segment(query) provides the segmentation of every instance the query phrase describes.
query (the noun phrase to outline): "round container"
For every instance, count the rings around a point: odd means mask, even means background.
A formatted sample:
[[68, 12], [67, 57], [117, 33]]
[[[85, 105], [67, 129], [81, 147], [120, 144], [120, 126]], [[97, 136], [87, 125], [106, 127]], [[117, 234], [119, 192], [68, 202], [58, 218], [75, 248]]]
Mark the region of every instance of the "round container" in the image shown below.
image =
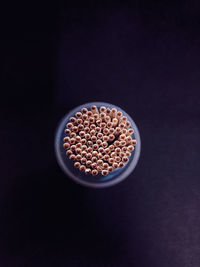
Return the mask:
[[[123, 110], [119, 107], [108, 103], [100, 102], [92, 102], [77, 107], [72, 110], [67, 114], [64, 117], [60, 122], [56, 131], [55, 142], [55, 152], [58, 163], [66, 175], [76, 182], [82, 185], [89, 187], [98, 188], [102, 188], [115, 185], [123, 180], [129, 176], [134, 169], [138, 161], [140, 154], [141, 146], [141, 142], [139, 133], [138, 129], [136, 125], [130, 116]], [[80, 112], [83, 107], [90, 109], [91, 105], [96, 105], [98, 108], [102, 106], [109, 108], [115, 108], [123, 113], [123, 116], [126, 116], [131, 124], [131, 128], [133, 128], [134, 132], [132, 137], [138, 141], [135, 147], [134, 151], [132, 151], [129, 160], [123, 168], [119, 168], [110, 173], [106, 176], [99, 174], [97, 176], [93, 176], [90, 174], [86, 175], [85, 173], [74, 167], [74, 161], [70, 160], [68, 156], [64, 153], [67, 151], [63, 148], [63, 139], [66, 135], [64, 131], [66, 129], [66, 125], [69, 121], [70, 117], [74, 116], [76, 112]]]

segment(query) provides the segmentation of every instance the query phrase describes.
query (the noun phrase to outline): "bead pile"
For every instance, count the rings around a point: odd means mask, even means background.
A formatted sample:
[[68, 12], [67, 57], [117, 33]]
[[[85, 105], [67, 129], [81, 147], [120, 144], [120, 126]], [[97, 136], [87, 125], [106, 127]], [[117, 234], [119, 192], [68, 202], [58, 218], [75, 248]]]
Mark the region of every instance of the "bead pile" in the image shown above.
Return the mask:
[[123, 168], [128, 161], [134, 148], [137, 143], [137, 141], [131, 137], [134, 132], [134, 130], [130, 127], [131, 125], [126, 116], [123, 116], [122, 112], [118, 111], [114, 108], [111, 109], [101, 106], [99, 110], [96, 106], [91, 106], [91, 109], [84, 108], [75, 114], [75, 117], [71, 117], [69, 122], [67, 123], [65, 131], [66, 137], [64, 137], [64, 143], [63, 145], [66, 150], [66, 155], [68, 155], [70, 159], [74, 161], [74, 166], [87, 174], [91, 174], [94, 176], [100, 173], [105, 176], [117, 168]]

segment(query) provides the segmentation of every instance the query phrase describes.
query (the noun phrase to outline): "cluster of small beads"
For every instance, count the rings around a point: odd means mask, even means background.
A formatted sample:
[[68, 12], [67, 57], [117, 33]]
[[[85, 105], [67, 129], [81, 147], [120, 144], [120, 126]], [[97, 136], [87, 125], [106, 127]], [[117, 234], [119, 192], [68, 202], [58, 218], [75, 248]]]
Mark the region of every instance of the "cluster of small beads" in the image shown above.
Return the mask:
[[91, 173], [94, 176], [100, 173], [105, 176], [117, 168], [123, 168], [126, 162], [127, 163], [137, 141], [131, 137], [134, 132], [134, 130], [130, 127], [131, 125], [126, 116], [123, 116], [122, 112], [118, 111], [114, 108], [110, 109], [103, 106], [99, 109], [95, 106], [91, 106], [91, 110], [83, 107], [81, 111], [76, 113], [74, 117], [71, 117], [69, 122], [67, 123], [65, 131], [66, 135], [63, 145], [69, 158], [74, 161], [74, 166], [87, 174]]

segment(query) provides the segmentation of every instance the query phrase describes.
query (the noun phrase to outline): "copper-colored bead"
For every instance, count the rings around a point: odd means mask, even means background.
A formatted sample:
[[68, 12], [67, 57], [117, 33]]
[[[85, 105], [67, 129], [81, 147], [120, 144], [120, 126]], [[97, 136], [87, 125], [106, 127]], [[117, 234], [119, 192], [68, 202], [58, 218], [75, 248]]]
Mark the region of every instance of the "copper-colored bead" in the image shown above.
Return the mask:
[[79, 148], [76, 148], [75, 150], [77, 154], [79, 154], [83, 151]]
[[97, 157], [99, 158], [97, 159], [102, 159], [103, 157], [102, 153], [98, 153]]
[[118, 111], [114, 108], [112, 108], [111, 111], [112, 117], [115, 117], [117, 112]]
[[114, 140], [115, 138], [116, 137], [112, 134], [109, 135], [109, 140], [110, 142]]
[[88, 154], [87, 153], [86, 151], [82, 151], [81, 154], [82, 157], [84, 157]]
[[74, 167], [79, 168], [81, 166], [80, 162], [75, 162], [74, 165]]
[[104, 137], [103, 135], [103, 141], [105, 142], [109, 141], [109, 137], [105, 135]]
[[115, 130], [114, 128], [110, 128], [109, 130], [109, 134], [114, 134]]
[[113, 153], [112, 151], [111, 156], [113, 159], [116, 155], [116, 153], [114, 152]]
[[118, 122], [117, 118], [114, 118], [112, 121], [113, 126], [117, 126]]
[[87, 151], [88, 153], [92, 153], [93, 151], [92, 147], [88, 147]]
[[75, 138], [76, 137], [76, 133], [72, 132], [71, 132], [70, 136], [71, 138]]
[[98, 165], [102, 165], [103, 164], [103, 160], [99, 159], [97, 162]]
[[103, 176], [109, 175], [108, 174], [108, 170], [102, 170], [102, 172], [101, 172]]
[[68, 137], [64, 137], [63, 141], [66, 142], [70, 142], [70, 137], [66, 136]]
[[71, 145], [71, 149], [73, 152], [76, 148], [76, 145]]
[[110, 163], [108, 164], [113, 164], [115, 162], [114, 158], [109, 158], [108, 162]]
[[78, 128], [79, 127], [75, 126], [72, 128], [72, 132], [73, 130], [76, 134], [78, 132]]
[[110, 151], [112, 151], [116, 148], [115, 147], [114, 145], [110, 145], [109, 147]]
[[79, 167], [80, 171], [85, 171], [86, 169], [85, 165], [82, 165]]
[[101, 146], [98, 150], [99, 153], [104, 153], [104, 148], [102, 147]]
[[70, 144], [75, 144], [76, 140], [75, 138], [70, 138]]
[[99, 115], [98, 114], [94, 114], [94, 119], [97, 120], [99, 119]]
[[102, 171], [102, 166], [98, 166], [96, 167], [99, 173], [100, 172]]
[[111, 113], [111, 112], [110, 108], [107, 108], [105, 112], [109, 117]]
[[131, 128], [127, 130], [127, 133], [130, 135], [132, 135], [134, 132], [135, 131]]
[[127, 117], [126, 116], [122, 116], [120, 119], [121, 122], [125, 123], [127, 121]]
[[88, 134], [85, 134], [85, 137], [87, 140], [90, 139], [90, 134], [86, 133]]
[[90, 124], [93, 124], [95, 121], [96, 120], [92, 117], [90, 117], [89, 120]]
[[91, 124], [90, 127], [91, 130], [95, 130], [96, 128], [95, 124]]
[[122, 117], [122, 112], [118, 111], [116, 115], [118, 119]]
[[93, 162], [97, 162], [97, 157], [92, 157], [91, 161]]
[[79, 153], [77, 156], [76, 154], [76, 160], [79, 161], [80, 161], [82, 157], [81, 156]]
[[111, 120], [110, 116], [106, 116], [104, 119], [106, 123], [107, 121], [107, 123], [111, 121]]
[[119, 136], [120, 141], [121, 140], [125, 140], [126, 139], [126, 135], [122, 134]]
[[70, 135], [71, 131], [69, 129], [65, 129], [65, 133], [68, 135]]
[[131, 153], [128, 151], [126, 151], [126, 156], [129, 157], [131, 156]]
[[80, 131], [79, 135], [81, 136], [79, 137], [84, 137], [85, 136], [85, 132], [84, 131]]
[[94, 104], [92, 107], [91, 105], [91, 110], [94, 114], [99, 112], [98, 111], [98, 110], [96, 106]]
[[90, 133], [90, 135], [94, 136], [96, 134], [95, 130], [91, 130]]
[[65, 149], [69, 149], [70, 148], [70, 144], [68, 143], [64, 143], [63, 146]]
[[114, 162], [112, 166], [114, 167], [112, 168], [118, 168], [119, 167], [118, 163]]
[[91, 165], [91, 166], [94, 170], [97, 166], [97, 163], [95, 162], [94, 161]]
[[82, 147], [82, 150], [86, 150], [87, 148], [86, 144], [85, 146], [84, 144]]
[[90, 132], [90, 128], [89, 127], [85, 127], [84, 130], [85, 133], [89, 133]]
[[111, 128], [113, 126], [112, 122], [108, 122], [107, 125], [108, 128]]
[[102, 145], [104, 148], [108, 146], [108, 143], [104, 141], [102, 144]]
[[98, 139], [102, 139], [103, 138], [103, 134], [102, 133], [98, 133], [97, 136]]
[[127, 151], [127, 147], [125, 146], [124, 147], [123, 146], [121, 150], [123, 151], [121, 152], [126, 152]]
[[103, 163], [103, 168], [106, 169], [109, 167], [108, 163]]
[[81, 131], [84, 129], [84, 125], [83, 124], [79, 124], [81, 125], [78, 125], [78, 130]]
[[73, 123], [77, 120], [76, 119], [75, 117], [70, 117], [70, 122]]
[[100, 117], [102, 120], [105, 119], [106, 115], [106, 113], [102, 112], [101, 114], [100, 112]]
[[87, 159], [83, 157], [81, 160], [82, 165], [83, 164], [86, 164], [87, 160]]
[[125, 129], [122, 129], [121, 133], [127, 135], [127, 129], [123, 128]]
[[96, 134], [97, 133], [101, 132], [101, 128], [100, 127], [96, 127], [95, 132], [96, 130]]
[[73, 124], [72, 123], [68, 123], [67, 126], [70, 130], [71, 129], [73, 128]]
[[122, 150], [118, 147], [115, 149], [115, 153], [119, 154], [121, 151]]
[[137, 144], [137, 140], [135, 139], [134, 139], [130, 142], [132, 142], [132, 145], [136, 145]]
[[87, 114], [83, 114], [82, 118], [84, 121], [88, 120], [88, 118]]
[[77, 123], [78, 125], [83, 123], [83, 120], [81, 119], [77, 119]]
[[93, 115], [92, 111], [88, 111], [87, 116], [88, 114], [88, 117], [94, 116]]
[[114, 142], [114, 146], [117, 147], [119, 147], [120, 143], [118, 140]]
[[128, 157], [124, 156], [122, 159], [123, 162], [127, 162], [128, 161]]
[[106, 161], [110, 160], [109, 159], [109, 154], [108, 156], [107, 154], [103, 156], [103, 160]]
[[89, 166], [91, 166], [92, 162], [93, 161], [89, 160], [87, 162], [86, 160], [86, 165]]
[[120, 162], [121, 160], [122, 159], [118, 156], [116, 156], [115, 159], [116, 162]]
[[102, 143], [102, 142], [99, 138], [96, 142], [96, 143], [99, 147]]
[[124, 167], [124, 163], [123, 162], [119, 162], [119, 167], [122, 168]]
[[90, 124], [91, 123], [87, 120], [85, 120], [83, 124], [84, 124], [85, 127], [88, 127]]
[[98, 126], [100, 126], [102, 122], [101, 121], [99, 118], [98, 120], [96, 120], [97, 127]]
[[66, 155], [70, 155], [74, 153], [70, 150], [67, 150], [66, 153]]
[[127, 129], [128, 128], [129, 128], [131, 124], [128, 120], [125, 125]]
[[119, 155], [122, 159], [126, 154], [124, 152], [120, 152]]
[[118, 127], [116, 127], [115, 132], [115, 133], [113, 134], [118, 135], [121, 133], [121, 129]]
[[103, 131], [103, 132], [106, 136], [109, 132], [108, 128], [104, 128]]
[[90, 168], [86, 168], [85, 171], [86, 175], [87, 174], [91, 173], [91, 169]]
[[78, 112], [75, 114], [77, 118], [82, 118], [82, 113], [80, 112]]
[[89, 147], [90, 145], [92, 147], [93, 146], [93, 142], [89, 140], [87, 143]]
[[109, 172], [112, 172], [113, 171], [113, 167], [111, 166], [109, 166], [108, 169]]
[[103, 151], [107, 154], [111, 153], [110, 152], [110, 148], [108, 147]]
[[75, 141], [79, 143], [80, 141], [82, 144], [81, 139], [81, 137], [77, 135], [75, 139], [77, 140]]
[[93, 145], [93, 150], [96, 150], [100, 147], [96, 144]]
[[81, 143], [77, 143], [76, 146], [76, 148], [81, 148], [82, 146], [82, 144]]
[[130, 145], [129, 147], [128, 145], [128, 150], [131, 151], [135, 150], [134, 149], [134, 146]]
[[87, 142], [87, 141], [84, 137], [83, 140], [82, 138], [80, 142], [83, 144], [81, 145], [85, 145]]
[[95, 136], [93, 136], [92, 135], [91, 140], [93, 143], [97, 141], [97, 137]]
[[92, 175], [95, 176], [98, 174], [98, 171], [94, 169], [94, 170], [91, 171]]
[[97, 157], [98, 156], [98, 152], [97, 151], [93, 151], [92, 154], [93, 157]]
[[106, 123], [102, 122], [101, 124], [100, 122], [100, 127], [103, 128], [107, 127], [106, 126]]
[[106, 113], [106, 107], [102, 106], [100, 108], [100, 112], [104, 113], [105, 111]]
[[86, 108], [82, 108], [82, 110], [81, 110], [83, 114], [87, 114], [88, 113], [88, 109]]
[[123, 139], [120, 143], [121, 148], [122, 147], [126, 145], [126, 141], [124, 140]]
[[92, 154], [90, 153], [89, 153], [86, 155], [87, 159], [91, 159], [92, 158]]
[[76, 158], [77, 157], [73, 154], [71, 154], [69, 158], [72, 160], [75, 160]]
[[127, 143], [131, 142], [132, 139], [131, 136], [127, 136], [125, 140], [126, 140]]

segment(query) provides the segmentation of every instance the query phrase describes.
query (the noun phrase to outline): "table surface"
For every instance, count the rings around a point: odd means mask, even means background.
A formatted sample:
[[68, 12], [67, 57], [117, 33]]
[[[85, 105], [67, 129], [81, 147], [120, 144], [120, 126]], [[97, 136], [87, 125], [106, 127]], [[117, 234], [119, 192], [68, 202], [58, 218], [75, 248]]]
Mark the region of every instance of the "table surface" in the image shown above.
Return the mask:
[[[1, 34], [3, 58], [1, 110], [0, 114], [1, 120], [0, 133], [1, 137], [0, 216], [0, 266], [5, 267], [25, 266], [114, 267], [126, 266], [143, 267], [200, 267], [200, 182], [199, 177], [200, 125], [199, 121], [200, 115], [200, 37], [199, 33], [200, 21], [199, 15], [200, 5], [197, 0], [192, 3], [189, 1], [169, 3], [165, 1], [161, 4], [155, 1], [146, 1], [145, 5], [137, 3], [134, 8], [124, 4], [105, 8], [74, 8], [63, 5], [35, 6], [25, 11], [18, 6], [12, 8], [8, 7], [3, 20], [5, 26]], [[141, 133], [142, 146], [141, 157], [135, 170], [125, 181], [113, 187], [101, 190], [85, 188], [74, 183], [64, 175], [56, 162], [53, 145], [56, 126], [63, 115], [76, 106], [93, 101], [104, 101], [122, 107], [135, 121]]]

